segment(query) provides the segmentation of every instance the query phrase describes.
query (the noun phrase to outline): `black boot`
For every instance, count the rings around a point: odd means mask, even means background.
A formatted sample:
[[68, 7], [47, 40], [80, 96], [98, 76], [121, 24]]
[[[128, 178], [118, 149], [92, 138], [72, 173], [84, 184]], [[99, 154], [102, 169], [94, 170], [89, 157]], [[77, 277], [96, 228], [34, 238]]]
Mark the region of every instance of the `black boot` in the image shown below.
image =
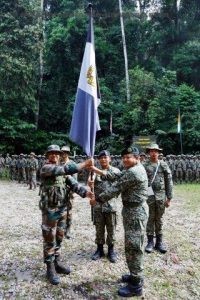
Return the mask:
[[167, 252], [167, 249], [164, 245], [162, 241], [162, 234], [158, 234], [160, 235], [156, 235], [156, 240], [155, 249], [159, 251], [159, 252], [163, 254]]
[[71, 226], [68, 226], [66, 229], [65, 235], [67, 239], [71, 239]]
[[143, 280], [138, 280], [137, 282], [134, 280], [133, 279], [131, 275], [130, 274], [130, 278], [127, 286], [123, 287], [118, 290], [118, 294], [123, 297], [130, 297], [137, 296], [141, 296], [143, 291]]
[[55, 257], [55, 259], [54, 263], [56, 272], [60, 274], [66, 274], [66, 275], [70, 274], [71, 270], [70, 271], [70, 267], [65, 267], [60, 261], [60, 257], [58, 256], [59, 257]]
[[102, 244], [98, 244], [97, 247], [97, 249], [95, 253], [93, 254], [92, 259], [93, 260], [97, 260], [105, 256], [103, 248], [103, 245]]
[[60, 283], [60, 279], [57, 274], [55, 268], [54, 263], [52, 262], [48, 262], [46, 263], [47, 267], [47, 278], [51, 284], [56, 285]]
[[145, 248], [145, 252], [150, 253], [153, 251], [154, 247], [154, 244], [153, 237], [154, 239], [153, 235], [147, 235], [148, 242], [146, 247]]
[[129, 274], [124, 274], [123, 276], [122, 274], [121, 280], [122, 282], [127, 283], [131, 280], [132, 276]]
[[114, 250], [114, 246], [113, 245], [109, 245], [108, 248], [108, 260], [109, 258], [110, 262], [115, 263], [117, 259], [117, 256]]

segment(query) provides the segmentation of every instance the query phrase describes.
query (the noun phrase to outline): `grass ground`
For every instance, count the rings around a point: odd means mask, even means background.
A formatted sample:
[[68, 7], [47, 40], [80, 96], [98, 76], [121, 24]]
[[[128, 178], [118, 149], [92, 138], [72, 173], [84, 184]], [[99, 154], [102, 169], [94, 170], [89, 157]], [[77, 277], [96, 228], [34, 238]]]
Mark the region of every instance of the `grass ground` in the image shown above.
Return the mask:
[[[41, 221], [41, 216], [38, 206], [39, 198], [36, 191], [28, 191], [26, 186], [6, 181], [0, 181], [0, 262], [0, 299], [37, 299], [87, 299], [94, 300], [121, 299], [117, 295], [117, 289], [122, 285], [119, 280], [122, 274], [127, 272], [124, 254], [123, 229], [120, 211], [122, 206], [119, 200], [119, 215], [117, 229], [117, 238], [116, 247], [118, 254], [118, 260], [116, 264], [112, 264], [105, 258], [100, 261], [94, 262], [90, 258], [95, 249], [94, 239], [95, 234], [90, 215], [90, 207], [87, 200], [76, 197], [74, 201], [73, 216], [73, 239], [63, 241], [63, 260], [69, 263], [74, 271], [68, 276], [62, 276], [60, 286], [51, 286], [45, 279], [45, 268], [42, 261], [42, 242], [40, 225]], [[195, 300], [200, 299], [200, 260], [199, 256], [200, 244], [200, 185], [175, 185], [175, 195], [170, 208], [166, 209], [164, 229], [165, 241], [168, 247], [168, 252], [164, 255], [154, 252], [149, 255], [145, 253], [145, 282], [143, 299], [154, 300], [177, 300], [182, 299]]]

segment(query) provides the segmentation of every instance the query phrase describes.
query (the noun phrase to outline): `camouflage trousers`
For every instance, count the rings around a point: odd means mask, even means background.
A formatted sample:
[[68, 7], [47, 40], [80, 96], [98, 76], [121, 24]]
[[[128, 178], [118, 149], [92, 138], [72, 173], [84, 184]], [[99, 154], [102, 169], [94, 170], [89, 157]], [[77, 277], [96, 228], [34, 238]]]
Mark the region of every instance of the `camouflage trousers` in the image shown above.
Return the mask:
[[192, 169], [187, 169], [186, 172], [186, 176], [185, 181], [188, 182], [192, 182], [194, 178], [194, 174]]
[[26, 179], [25, 168], [19, 168], [18, 171], [18, 182], [21, 183], [21, 182], [25, 183], [26, 181]]
[[67, 211], [66, 226], [66, 230], [70, 228], [72, 224], [72, 212], [73, 202], [73, 198], [70, 198], [68, 201], [67, 207]]
[[163, 217], [165, 210], [165, 200], [156, 200], [155, 196], [150, 196], [147, 201], [149, 208], [149, 216], [147, 224], [147, 235], [154, 235], [154, 232], [156, 235], [161, 234], [162, 234], [163, 221]]
[[184, 173], [182, 169], [177, 169], [176, 172], [176, 181], [177, 183], [179, 181], [181, 184], [184, 179]]
[[123, 207], [122, 214], [123, 218], [123, 222], [125, 237], [125, 252], [126, 260], [130, 273], [134, 279], [139, 280], [143, 278], [143, 268], [144, 246], [144, 239], [146, 232], [146, 226], [148, 218], [148, 206], [146, 205], [134, 208]]
[[29, 188], [32, 189], [32, 188], [36, 189], [37, 184], [36, 179], [36, 171], [29, 171], [29, 176], [28, 180]]
[[115, 243], [116, 225], [116, 213], [114, 212], [103, 212], [99, 210], [94, 211], [94, 223], [96, 231], [96, 236], [95, 243], [104, 245], [105, 243], [105, 228], [107, 231], [106, 245], [112, 245]]
[[67, 212], [66, 208], [58, 209], [60, 208], [56, 208], [54, 209], [50, 209], [43, 211], [42, 212], [42, 224], [41, 229], [42, 227], [43, 241], [43, 248], [44, 262], [50, 262], [54, 261], [55, 257], [55, 256], [59, 256], [61, 252], [61, 246], [64, 236], [66, 224]]

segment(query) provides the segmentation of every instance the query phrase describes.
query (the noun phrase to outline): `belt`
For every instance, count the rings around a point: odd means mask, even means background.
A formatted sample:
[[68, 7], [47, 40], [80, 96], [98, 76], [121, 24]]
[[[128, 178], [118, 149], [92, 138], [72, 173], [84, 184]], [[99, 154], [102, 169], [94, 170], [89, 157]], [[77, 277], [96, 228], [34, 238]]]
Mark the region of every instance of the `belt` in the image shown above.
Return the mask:
[[141, 203], [131, 202], [123, 202], [123, 206], [127, 208], [133, 208], [141, 206]]

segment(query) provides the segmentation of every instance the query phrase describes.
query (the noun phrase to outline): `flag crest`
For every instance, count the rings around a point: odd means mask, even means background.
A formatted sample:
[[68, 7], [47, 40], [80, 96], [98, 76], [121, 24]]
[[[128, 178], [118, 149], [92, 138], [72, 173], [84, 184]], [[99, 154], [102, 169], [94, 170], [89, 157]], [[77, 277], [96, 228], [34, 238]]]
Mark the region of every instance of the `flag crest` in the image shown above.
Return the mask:
[[73, 113], [69, 138], [84, 149], [83, 150], [88, 156], [93, 157], [95, 148], [96, 133], [100, 128], [98, 113], [98, 107], [100, 103], [100, 97], [99, 88], [97, 80], [97, 76], [95, 56], [94, 38], [93, 23], [92, 12], [90, 15], [89, 29], [88, 27], [87, 39], [84, 53], [82, 63], [79, 79], [76, 97]]

